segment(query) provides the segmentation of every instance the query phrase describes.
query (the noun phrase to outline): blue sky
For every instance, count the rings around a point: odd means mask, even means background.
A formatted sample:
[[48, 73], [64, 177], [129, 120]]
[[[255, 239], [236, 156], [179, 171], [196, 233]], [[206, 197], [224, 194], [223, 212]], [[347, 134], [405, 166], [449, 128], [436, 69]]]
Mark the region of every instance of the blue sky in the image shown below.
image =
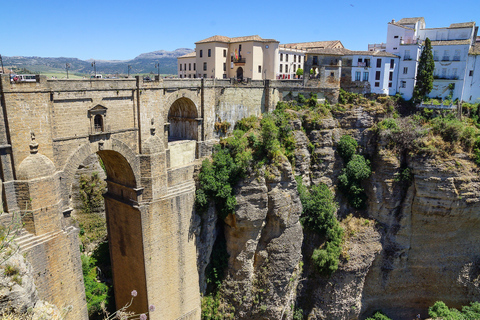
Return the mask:
[[231, 37], [257, 34], [264, 38], [273, 38], [283, 43], [328, 40], [341, 40], [346, 48], [354, 50], [367, 50], [368, 43], [385, 42], [387, 23], [393, 19], [398, 20], [404, 17], [425, 17], [427, 28], [447, 26], [452, 23], [474, 21], [480, 24], [480, 0], [436, 1], [412, 0], [394, 1], [335, 0], [268, 1], [256, 0], [219, 1], [215, 0], [205, 1], [158, 1], [64, 0], [20, 1], [2, 0], [1, 10], [3, 18], [0, 22], [0, 55], [9, 56], [74, 57], [86, 60], [92, 58], [96, 59], [121, 60], [132, 59], [139, 54], [159, 50], [173, 50], [177, 48], [194, 48], [194, 42], [217, 34]]

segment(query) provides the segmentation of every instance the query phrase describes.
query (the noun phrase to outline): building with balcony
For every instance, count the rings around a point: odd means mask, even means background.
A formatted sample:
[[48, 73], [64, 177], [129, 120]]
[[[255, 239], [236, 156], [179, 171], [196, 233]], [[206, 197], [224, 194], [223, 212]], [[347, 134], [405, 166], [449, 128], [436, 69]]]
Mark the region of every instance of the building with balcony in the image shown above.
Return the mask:
[[393, 54], [381, 51], [353, 51], [343, 48], [337, 48], [333, 49], [314, 49], [308, 50], [306, 54], [305, 73], [306, 76], [304, 81], [307, 85], [318, 82], [322, 84], [338, 84], [343, 90], [364, 94], [373, 93], [378, 94], [395, 95], [397, 91], [396, 87], [398, 72], [399, 57]]
[[196, 47], [194, 52], [178, 58], [177, 63], [178, 77], [183, 78], [212, 78], [223, 79], [228, 78], [260, 80], [265, 79], [288, 79], [292, 80], [300, 78], [296, 75], [298, 69], [303, 69], [306, 51], [315, 48], [344, 48], [339, 40], [331, 41], [322, 41], [298, 43], [292, 43], [280, 45], [279, 41], [272, 39], [263, 39], [257, 35], [231, 38], [217, 35], [194, 43]]
[[469, 78], [470, 70], [477, 64], [469, 60], [476, 60], [475, 55], [470, 53], [475, 45], [478, 28], [474, 22], [454, 23], [447, 27], [439, 28], [426, 28], [424, 17], [404, 18], [398, 21], [393, 20], [388, 23], [386, 51], [400, 57], [398, 72], [398, 90], [406, 100], [413, 96], [417, 69], [424, 42], [427, 37], [431, 40], [433, 57], [435, 61], [434, 82], [433, 90], [428, 96], [444, 98], [451, 95], [453, 99], [457, 98], [466, 101], [473, 101], [480, 97], [467, 93], [476, 91], [466, 90], [467, 83], [474, 83]]
[[308, 50], [319, 49], [329, 49], [344, 48], [343, 44], [338, 40], [331, 41], [321, 41], [309, 42], [281, 44], [279, 44], [278, 70], [276, 78], [279, 79], [296, 79], [300, 78], [295, 74], [299, 68], [303, 69], [303, 64], [305, 60], [305, 54]]
[[[195, 43], [196, 46], [194, 54], [188, 54], [177, 59], [178, 72], [178, 76], [184, 78], [215, 78], [219, 79], [232, 78], [236, 78], [240, 80], [248, 78], [253, 80], [270, 79], [274, 79], [276, 74], [275, 62], [278, 55], [278, 51], [279, 41], [272, 39], [263, 39], [257, 35], [253, 36], [239, 37], [232, 38], [216, 35]], [[191, 70], [185, 71], [185, 66], [189, 67], [189, 63], [195, 66], [195, 70], [190, 74]]]

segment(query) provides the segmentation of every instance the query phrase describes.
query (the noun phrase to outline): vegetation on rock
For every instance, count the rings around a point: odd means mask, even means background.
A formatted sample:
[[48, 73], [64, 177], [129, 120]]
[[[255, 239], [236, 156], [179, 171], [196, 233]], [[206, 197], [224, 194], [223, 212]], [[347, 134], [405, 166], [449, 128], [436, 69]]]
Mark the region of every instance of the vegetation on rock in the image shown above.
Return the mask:
[[461, 311], [454, 308], [449, 308], [445, 303], [441, 301], [437, 301], [434, 305], [429, 308], [428, 312], [429, 316], [434, 319], [451, 320], [471, 320], [480, 319], [480, 302], [474, 302], [470, 303], [470, 306], [464, 306]]
[[380, 311], [377, 311], [373, 316], [366, 319], [367, 320], [391, 320], [391, 318], [390, 318]]
[[83, 254], [81, 256], [86, 298], [87, 300], [87, 305], [89, 316], [102, 313], [102, 308], [104, 307], [104, 303], [108, 297], [108, 288], [106, 284], [97, 281], [97, 274], [96, 259]]
[[307, 228], [325, 238], [324, 244], [319, 248], [314, 250], [311, 258], [314, 264], [320, 273], [327, 275], [331, 274], [337, 270], [340, 256], [343, 238], [343, 231], [336, 217], [337, 204], [334, 200], [334, 197], [327, 185], [323, 184], [312, 186], [309, 191], [302, 183], [301, 178], [297, 178], [297, 187], [303, 207], [301, 218], [302, 225]]
[[400, 154], [416, 155], [417, 154], [443, 158], [451, 157], [458, 153], [462, 152], [470, 155], [473, 161], [480, 165], [480, 124], [478, 114], [478, 105], [465, 104], [464, 115], [461, 120], [452, 112], [437, 112], [426, 109], [421, 112], [402, 118], [387, 118], [378, 123], [376, 126], [381, 138], [385, 140], [387, 148]]
[[369, 160], [365, 159], [363, 155], [356, 154], [357, 144], [356, 140], [347, 135], [343, 135], [337, 145], [337, 150], [346, 164], [345, 168], [342, 170], [342, 174], [338, 177], [339, 183], [339, 188], [342, 192], [351, 206], [357, 209], [365, 209], [367, 197], [364, 189], [361, 184], [361, 183], [370, 176], [371, 172]]

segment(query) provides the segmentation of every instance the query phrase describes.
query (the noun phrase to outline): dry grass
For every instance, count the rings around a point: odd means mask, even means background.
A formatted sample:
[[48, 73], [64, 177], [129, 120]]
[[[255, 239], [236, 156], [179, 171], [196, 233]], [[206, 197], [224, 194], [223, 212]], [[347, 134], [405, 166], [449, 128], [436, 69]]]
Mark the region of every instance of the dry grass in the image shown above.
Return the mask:
[[349, 242], [363, 233], [375, 223], [374, 220], [371, 220], [363, 218], [355, 217], [350, 213], [347, 217], [340, 222], [341, 227], [344, 229], [344, 236], [341, 256], [345, 259], [349, 259], [348, 251], [350, 250]]

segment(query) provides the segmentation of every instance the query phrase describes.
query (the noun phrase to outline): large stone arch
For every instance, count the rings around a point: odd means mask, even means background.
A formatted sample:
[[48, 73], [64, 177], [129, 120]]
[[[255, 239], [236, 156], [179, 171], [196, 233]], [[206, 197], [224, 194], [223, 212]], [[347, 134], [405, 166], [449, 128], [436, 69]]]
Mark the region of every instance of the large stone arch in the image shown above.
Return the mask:
[[168, 131], [169, 139], [178, 140], [198, 140], [199, 122], [199, 115], [196, 104], [189, 98], [182, 97], [174, 101], [168, 111], [167, 120], [169, 124], [169, 129]]
[[79, 166], [86, 158], [95, 153], [102, 159], [107, 177], [107, 192], [104, 196], [108, 238], [113, 275], [113, 284], [117, 310], [130, 302], [132, 289], [137, 291], [137, 296], [129, 310], [139, 313], [147, 312], [148, 306], [142, 220], [142, 212], [138, 205], [141, 200], [141, 193], [142, 189], [137, 186], [141, 182], [139, 162], [135, 153], [124, 142], [114, 139], [85, 144], [77, 149], [69, 158], [64, 167], [62, 182], [62, 193], [64, 212], [71, 210], [68, 206], [75, 172]]
[[[133, 176], [122, 182], [127, 186], [139, 188], [140, 178], [141, 177], [139, 161], [135, 152], [127, 145], [121, 141], [116, 139], [110, 139], [104, 142], [107, 145], [102, 145], [98, 143], [86, 143], [77, 148], [70, 156], [67, 160], [63, 168], [61, 177], [62, 193], [62, 205], [64, 210], [68, 210], [70, 188], [73, 182], [75, 172], [87, 157], [99, 151], [106, 151], [110, 150], [118, 153], [123, 156], [130, 167]], [[133, 180], [135, 180], [135, 185], [131, 185]]]

